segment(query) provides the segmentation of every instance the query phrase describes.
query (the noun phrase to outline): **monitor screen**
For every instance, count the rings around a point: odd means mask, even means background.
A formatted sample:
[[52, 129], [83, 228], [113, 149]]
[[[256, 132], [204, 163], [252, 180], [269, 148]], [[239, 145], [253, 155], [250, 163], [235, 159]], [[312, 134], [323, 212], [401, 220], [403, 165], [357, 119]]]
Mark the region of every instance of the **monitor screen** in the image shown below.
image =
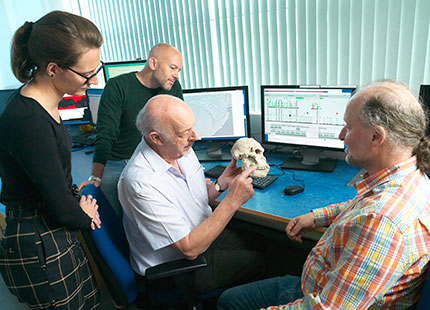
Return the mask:
[[430, 125], [429, 121], [430, 103], [430, 85], [422, 85], [420, 86], [419, 99], [423, 104], [425, 108], [427, 117], [427, 127], [426, 134], [427, 136], [430, 135]]
[[97, 117], [98, 109], [103, 91], [103, 89], [95, 88], [88, 88], [87, 91], [87, 96], [89, 107], [91, 114], [91, 121], [92, 125], [96, 125], [97, 123]]
[[[234, 141], [243, 137], [249, 137], [250, 132], [249, 117], [248, 86], [238, 86], [236, 87], [207, 88], [183, 90], [184, 101], [191, 107], [196, 119], [195, 129], [199, 137], [203, 141]], [[231, 160], [230, 154], [225, 154], [226, 160]], [[199, 157], [200, 161], [206, 159]]]
[[312, 87], [292, 85], [288, 86], [261, 86], [262, 120], [263, 143], [273, 143], [297, 146], [302, 149], [303, 157], [299, 160], [300, 165], [289, 167], [286, 161], [284, 168], [331, 171], [336, 163], [330, 167], [318, 167], [326, 161], [320, 161], [319, 154], [322, 149], [343, 150], [345, 145], [338, 137], [344, 125], [344, 114], [355, 87], [330, 87], [316, 86]]
[[146, 60], [136, 60], [134, 61], [109, 62], [105, 63], [103, 70], [104, 74], [105, 81], [106, 83], [109, 79], [117, 76], [123, 74], [142, 70], [146, 63]]
[[64, 123], [68, 125], [75, 124], [86, 124], [91, 123], [91, 117], [87, 99], [86, 95], [78, 96], [69, 95], [65, 94], [59, 104], [59, 110], [60, 116]]

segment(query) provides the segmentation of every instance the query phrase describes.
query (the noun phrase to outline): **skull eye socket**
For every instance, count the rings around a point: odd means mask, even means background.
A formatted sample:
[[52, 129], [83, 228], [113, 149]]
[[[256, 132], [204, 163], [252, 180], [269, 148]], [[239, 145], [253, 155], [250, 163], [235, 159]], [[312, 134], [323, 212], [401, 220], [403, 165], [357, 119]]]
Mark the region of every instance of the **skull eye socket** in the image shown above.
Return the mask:
[[262, 154], [261, 150], [257, 149], [256, 152], [259, 156], [260, 155]]

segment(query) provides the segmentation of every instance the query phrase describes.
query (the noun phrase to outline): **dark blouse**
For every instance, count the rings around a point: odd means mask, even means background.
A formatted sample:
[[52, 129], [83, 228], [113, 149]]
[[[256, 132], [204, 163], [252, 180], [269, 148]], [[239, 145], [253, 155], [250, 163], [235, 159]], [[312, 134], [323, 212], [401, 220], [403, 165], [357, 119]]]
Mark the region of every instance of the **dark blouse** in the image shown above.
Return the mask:
[[67, 226], [75, 228], [88, 228], [91, 220], [82, 210], [77, 200], [71, 193], [72, 182], [71, 169], [71, 141], [64, 123], [57, 123], [41, 105], [33, 99], [22, 96], [18, 89], [10, 98], [7, 106], [0, 117], [0, 175], [2, 182], [0, 201], [7, 206], [22, 204], [27, 205], [43, 201], [47, 209], [47, 216], [61, 226]]

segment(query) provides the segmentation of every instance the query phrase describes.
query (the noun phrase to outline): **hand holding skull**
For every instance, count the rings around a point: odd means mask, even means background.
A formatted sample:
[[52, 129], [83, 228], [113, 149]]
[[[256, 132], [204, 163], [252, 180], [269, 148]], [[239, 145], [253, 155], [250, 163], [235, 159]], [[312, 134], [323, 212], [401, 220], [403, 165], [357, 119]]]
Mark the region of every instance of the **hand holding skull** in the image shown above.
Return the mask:
[[251, 166], [256, 166], [256, 170], [251, 173], [251, 176], [256, 177], [265, 177], [268, 173], [270, 168], [266, 161], [266, 158], [263, 156], [264, 150], [260, 143], [252, 138], [241, 138], [235, 142], [231, 150], [232, 157], [238, 160], [242, 160], [242, 170], [244, 170]]

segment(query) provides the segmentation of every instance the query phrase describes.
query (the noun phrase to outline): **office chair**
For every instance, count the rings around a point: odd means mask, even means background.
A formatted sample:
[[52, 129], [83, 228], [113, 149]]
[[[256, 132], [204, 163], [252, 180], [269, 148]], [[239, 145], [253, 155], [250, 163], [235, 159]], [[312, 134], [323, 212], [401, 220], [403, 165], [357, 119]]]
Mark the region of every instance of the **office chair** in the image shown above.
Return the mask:
[[426, 310], [430, 309], [430, 273], [428, 269], [427, 274], [424, 283], [417, 306], [416, 310]]
[[[90, 251], [89, 255], [91, 255], [99, 268], [106, 286], [112, 297], [115, 308], [120, 309], [125, 309], [136, 301], [138, 294], [138, 286], [132, 269], [129, 263], [129, 248], [121, 219], [116, 214], [101, 189], [89, 184], [82, 190], [82, 195], [91, 195], [96, 199], [99, 206], [98, 210], [102, 224], [100, 229], [90, 230], [83, 230], [82, 234], [86, 244]], [[191, 309], [203, 299], [212, 298], [220, 294], [223, 290], [216, 290], [203, 295], [198, 295], [188, 288], [186, 284], [180, 286], [181, 277], [187, 273], [207, 266], [207, 262], [204, 256], [199, 256], [196, 260], [190, 261], [191, 260], [182, 259], [158, 265], [147, 269], [146, 276], [148, 286], [145, 286], [146, 294], [152, 303], [156, 305], [157, 309], [164, 307], [177, 306], [186, 306]], [[167, 278], [171, 279], [178, 286], [173, 289], [159, 289], [150, 287], [151, 281], [157, 279], [165, 279]]]

